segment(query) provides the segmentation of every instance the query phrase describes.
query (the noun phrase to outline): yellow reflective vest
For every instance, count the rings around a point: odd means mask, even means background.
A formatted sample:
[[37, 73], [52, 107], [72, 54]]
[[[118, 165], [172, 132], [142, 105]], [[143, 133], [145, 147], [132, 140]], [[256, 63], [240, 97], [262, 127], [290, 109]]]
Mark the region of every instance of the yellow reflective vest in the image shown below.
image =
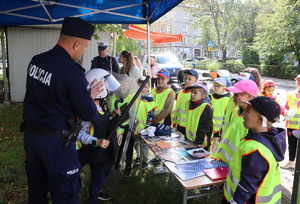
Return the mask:
[[213, 132], [215, 133], [220, 131], [224, 122], [225, 116], [225, 112], [227, 108], [227, 106], [230, 100], [230, 97], [226, 96], [225, 96], [221, 98], [214, 98], [212, 94], [211, 99], [211, 100], [213, 111]]
[[231, 165], [224, 187], [224, 193], [225, 197], [228, 201], [232, 201], [235, 192], [240, 181], [242, 160], [242, 157], [252, 153], [258, 151], [261, 156], [267, 161], [268, 165], [268, 170], [256, 193], [255, 204], [277, 204], [281, 203], [281, 189], [280, 172], [280, 168], [273, 154], [270, 149], [263, 144], [257, 141], [253, 140], [248, 140], [244, 139], [241, 143], [237, 160], [236, 160], [235, 164]]
[[289, 109], [289, 111], [293, 111], [294, 113], [294, 115], [290, 118], [287, 121], [287, 128], [292, 129], [300, 129], [300, 107], [298, 107], [298, 101], [300, 101], [300, 98], [297, 98], [296, 93], [289, 93], [287, 96], [287, 101]]
[[[210, 104], [206, 103], [202, 103], [202, 104], [194, 109], [188, 109], [187, 119], [186, 134], [186, 138], [191, 141], [194, 142], [196, 139], [196, 135], [199, 123], [199, 121], [204, 110], [205, 110], [206, 106], [210, 106]], [[201, 145], [207, 146], [207, 141], [204, 140], [204, 143]]]
[[187, 125], [187, 112], [189, 104], [189, 102], [191, 98], [191, 91], [181, 90], [178, 94], [177, 96], [175, 109], [174, 110], [172, 114], [172, 122], [174, 126], [178, 125], [182, 127], [186, 127]]
[[141, 99], [138, 102], [137, 108], [138, 108], [137, 112], [136, 119], [137, 124], [136, 125], [135, 134], [139, 134], [141, 130], [145, 129], [146, 125], [147, 125], [147, 121], [148, 113], [152, 111], [155, 111], [156, 105], [154, 101], [148, 101]]
[[[158, 91], [155, 87], [153, 90], [152, 88], [151, 94], [153, 98], [156, 105], [155, 113], [154, 114], [155, 116], [159, 114], [164, 108], [166, 101], [169, 95], [173, 92], [174, 92], [171, 88], [167, 88], [162, 91]], [[163, 120], [159, 122], [162, 123], [164, 123], [164, 120]]]

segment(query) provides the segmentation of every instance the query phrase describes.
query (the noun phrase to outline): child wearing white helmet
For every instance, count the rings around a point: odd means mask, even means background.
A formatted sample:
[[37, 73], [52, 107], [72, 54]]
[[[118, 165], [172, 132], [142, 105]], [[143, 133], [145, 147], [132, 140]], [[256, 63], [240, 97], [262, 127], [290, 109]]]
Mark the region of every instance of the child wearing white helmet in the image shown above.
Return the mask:
[[[91, 183], [89, 191], [89, 203], [91, 204], [99, 202], [99, 200], [111, 200], [110, 196], [102, 191], [102, 186], [106, 178], [110, 173], [114, 162], [116, 141], [116, 138], [111, 138], [107, 139], [110, 129], [112, 123], [110, 119], [111, 118], [104, 98], [108, 95], [108, 92], [112, 92], [118, 89], [120, 85], [118, 81], [110, 74], [106, 70], [97, 68], [91, 70], [86, 73], [86, 78], [90, 85], [87, 88], [95, 81], [103, 81], [105, 85], [105, 88], [94, 100], [101, 118], [102, 120], [103, 128], [100, 133], [95, 132], [92, 123], [85, 121], [81, 121], [82, 128], [79, 133], [78, 138], [77, 147], [79, 156], [79, 160], [82, 167], [88, 164], [91, 170]], [[83, 145], [79, 144], [83, 142]]]

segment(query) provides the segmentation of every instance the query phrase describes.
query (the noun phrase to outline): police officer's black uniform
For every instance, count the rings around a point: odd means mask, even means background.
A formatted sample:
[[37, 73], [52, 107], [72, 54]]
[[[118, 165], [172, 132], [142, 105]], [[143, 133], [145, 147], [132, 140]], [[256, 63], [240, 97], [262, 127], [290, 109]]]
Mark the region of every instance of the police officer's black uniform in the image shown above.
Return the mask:
[[[116, 59], [113, 57], [109, 56], [103, 57], [97, 56], [93, 58], [91, 66], [91, 69], [96, 68], [100, 68], [104, 69], [109, 72], [111, 73], [112, 72], [119, 73], [120, 71], [120, 69]], [[102, 44], [98, 46], [98, 51], [102, 51], [108, 48], [107, 47], [107, 46]]]
[[[26, 170], [28, 178], [29, 204], [44, 204], [48, 203], [46, 194], [50, 191], [53, 204], [79, 204], [80, 182], [80, 177], [79, 172], [80, 166], [74, 140], [67, 147], [64, 143], [62, 131], [70, 129], [67, 122], [70, 118], [78, 116], [84, 120], [91, 121], [95, 124], [95, 132], [100, 130], [99, 118], [96, 107], [87, 88], [88, 83], [85, 77], [83, 68], [73, 60], [65, 50], [57, 44], [53, 49], [33, 57], [29, 65], [27, 72], [27, 79], [23, 118], [24, 118], [24, 143], [26, 154]], [[94, 31], [94, 29], [92, 25], [78, 18], [66, 18], [62, 28], [62, 34], [86, 39], [90, 39]]]

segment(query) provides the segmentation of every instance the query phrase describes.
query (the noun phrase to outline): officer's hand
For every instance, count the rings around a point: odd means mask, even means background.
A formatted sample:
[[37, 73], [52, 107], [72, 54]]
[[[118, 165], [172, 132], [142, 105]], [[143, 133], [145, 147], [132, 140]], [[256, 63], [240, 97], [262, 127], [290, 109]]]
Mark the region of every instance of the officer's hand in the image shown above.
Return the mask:
[[109, 140], [103, 139], [98, 139], [96, 143], [98, 147], [99, 146], [101, 148], [105, 149], [109, 146], [110, 142]]
[[91, 96], [94, 100], [105, 88], [104, 83], [105, 82], [101, 81], [94, 80], [93, 82], [92, 80], [91, 87]]

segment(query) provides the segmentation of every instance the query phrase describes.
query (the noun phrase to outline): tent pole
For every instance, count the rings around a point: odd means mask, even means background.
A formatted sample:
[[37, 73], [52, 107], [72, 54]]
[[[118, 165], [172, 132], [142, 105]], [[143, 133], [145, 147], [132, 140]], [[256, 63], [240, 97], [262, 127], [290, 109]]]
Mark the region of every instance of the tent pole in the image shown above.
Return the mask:
[[150, 30], [150, 24], [148, 19], [147, 24], [147, 49], [148, 63], [149, 67], [148, 71], [149, 71], [148, 75], [150, 75], [150, 87], [152, 87], [152, 82], [151, 78], [152, 80], [151, 66], [150, 62], [151, 54], [151, 49], [150, 45], [151, 47]]

